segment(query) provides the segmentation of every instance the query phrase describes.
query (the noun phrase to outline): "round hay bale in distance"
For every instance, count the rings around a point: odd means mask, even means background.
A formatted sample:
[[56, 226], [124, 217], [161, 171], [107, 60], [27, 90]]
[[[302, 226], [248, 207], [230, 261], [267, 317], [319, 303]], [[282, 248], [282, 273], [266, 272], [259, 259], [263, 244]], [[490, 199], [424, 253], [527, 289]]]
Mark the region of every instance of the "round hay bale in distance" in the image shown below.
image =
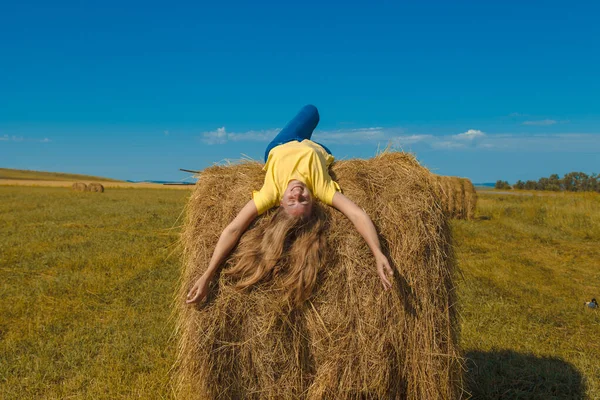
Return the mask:
[[87, 185], [85, 183], [81, 182], [75, 182], [77, 183], [73, 183], [72, 188], [73, 190], [78, 191], [87, 191], [89, 190]]
[[[384, 251], [395, 271], [393, 289], [382, 291], [373, 255], [350, 221], [331, 207], [323, 207], [326, 243], [317, 282], [309, 299], [294, 308], [283, 301], [276, 277], [245, 291], [236, 290], [229, 279], [220, 275], [203, 304], [193, 308], [184, 304], [185, 295], [195, 280], [204, 272], [222, 230], [248, 200], [252, 190], [261, 187], [264, 177], [261, 163], [254, 162], [224, 167], [214, 166], [203, 171], [187, 206], [187, 214], [182, 240], [184, 257], [181, 284], [177, 295], [179, 343], [176, 378], [177, 397], [189, 399], [221, 398], [226, 399], [307, 399], [324, 398], [347, 399], [377, 398], [388, 399], [459, 399], [462, 395], [462, 363], [458, 346], [458, 328], [454, 274], [455, 266], [448, 223], [431, 183], [432, 175], [409, 154], [391, 152], [366, 160], [349, 160], [335, 163], [331, 172], [346, 194], [369, 214], [378, 230]], [[235, 266], [237, 251], [257, 244], [243, 239], [225, 264], [225, 268]], [[269, 212], [256, 220], [249, 230], [256, 229], [270, 220]], [[286, 255], [282, 255], [280, 268], [285, 268]]]
[[475, 188], [473, 184], [469, 179], [465, 178], [461, 178], [463, 183], [465, 199], [465, 218], [469, 220], [473, 220], [475, 216], [475, 212], [477, 201], [477, 194]]
[[438, 198], [440, 206], [444, 213], [448, 214], [448, 210], [449, 206], [448, 207], [449, 198], [446, 187], [445, 182], [445, 177], [438, 175], [432, 175], [432, 185], [435, 193]]
[[464, 219], [473, 219], [474, 217], [477, 199], [477, 195], [474, 187], [469, 179], [456, 177], [434, 175], [432, 181], [432, 185], [442, 207], [444, 211], [449, 218]]
[[458, 219], [466, 219], [466, 214], [465, 193], [463, 185], [463, 180], [458, 177], [450, 177], [453, 187], [455, 195], [454, 196], [454, 202], [453, 213], [452, 217]]
[[89, 191], [94, 192], [98, 192], [103, 193], [104, 191], [104, 187], [102, 184], [98, 183], [90, 183], [89, 186]]

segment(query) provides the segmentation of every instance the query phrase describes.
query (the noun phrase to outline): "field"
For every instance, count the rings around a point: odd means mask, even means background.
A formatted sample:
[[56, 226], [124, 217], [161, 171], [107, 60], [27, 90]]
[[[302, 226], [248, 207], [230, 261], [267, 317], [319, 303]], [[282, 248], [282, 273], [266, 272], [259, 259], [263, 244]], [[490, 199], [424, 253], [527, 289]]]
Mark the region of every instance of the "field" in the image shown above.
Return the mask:
[[86, 175], [52, 172], [12, 169], [0, 168], [0, 179], [5, 180], [31, 180], [54, 181], [95, 181], [120, 182], [117, 180], [106, 178]]
[[83, 182], [87, 184], [92, 182], [96, 183], [100, 183], [106, 188], [143, 188], [147, 189], [151, 188], [158, 189], [180, 189], [189, 190], [189, 187], [176, 185], [165, 185], [153, 183], [136, 183], [116, 180], [108, 178], [84, 175], [63, 173], [23, 170], [0, 168], [0, 186], [23, 186], [46, 187], [71, 187], [74, 182]]
[[[171, 398], [170, 369], [175, 357], [174, 321], [171, 314], [176, 290], [179, 273], [178, 237], [182, 221], [180, 215], [190, 191], [158, 189], [112, 189], [102, 193], [76, 193], [64, 188], [0, 186], [0, 399]], [[558, 399], [600, 398], [600, 312], [583, 309], [583, 301], [600, 296], [600, 246], [600, 194], [562, 194], [555, 196], [521, 196], [481, 193], [475, 221], [452, 221], [458, 261], [462, 274], [457, 278], [462, 324], [461, 343], [466, 355], [466, 389], [479, 399], [519, 398]]]

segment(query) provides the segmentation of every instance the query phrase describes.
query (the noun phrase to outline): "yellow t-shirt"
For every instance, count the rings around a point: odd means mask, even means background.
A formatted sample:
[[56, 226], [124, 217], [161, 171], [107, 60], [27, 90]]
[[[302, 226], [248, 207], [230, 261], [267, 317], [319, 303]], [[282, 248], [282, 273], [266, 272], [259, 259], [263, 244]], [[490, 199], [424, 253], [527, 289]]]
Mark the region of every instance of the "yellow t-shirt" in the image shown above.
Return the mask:
[[266, 173], [263, 187], [258, 191], [253, 191], [253, 198], [259, 215], [273, 207], [278, 206], [289, 182], [296, 179], [304, 183], [315, 197], [326, 204], [331, 205], [335, 192], [341, 190], [338, 184], [329, 175], [328, 168], [334, 160], [333, 156], [329, 154], [318, 144], [309, 140], [305, 140], [301, 142], [293, 141], [274, 147], [269, 153], [267, 161], [263, 169]]

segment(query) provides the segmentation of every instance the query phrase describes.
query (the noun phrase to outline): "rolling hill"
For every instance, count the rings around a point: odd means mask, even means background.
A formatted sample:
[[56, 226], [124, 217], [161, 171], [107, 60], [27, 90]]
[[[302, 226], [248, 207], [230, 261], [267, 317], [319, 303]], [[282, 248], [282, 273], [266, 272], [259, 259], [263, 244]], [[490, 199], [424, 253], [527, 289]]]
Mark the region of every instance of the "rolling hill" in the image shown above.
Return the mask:
[[101, 177], [77, 174], [54, 172], [37, 171], [0, 168], [0, 179], [15, 180], [25, 180], [64, 181], [69, 181], [82, 180], [86, 181], [90, 180], [110, 182], [122, 182], [119, 180]]

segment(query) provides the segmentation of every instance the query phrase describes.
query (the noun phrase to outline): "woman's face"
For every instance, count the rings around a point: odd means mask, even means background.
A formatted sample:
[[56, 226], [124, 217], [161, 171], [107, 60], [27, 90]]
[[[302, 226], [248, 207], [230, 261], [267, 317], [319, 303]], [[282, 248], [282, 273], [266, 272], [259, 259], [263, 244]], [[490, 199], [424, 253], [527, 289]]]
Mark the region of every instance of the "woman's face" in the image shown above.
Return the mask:
[[288, 214], [297, 217], [309, 217], [312, 211], [313, 199], [312, 194], [305, 184], [297, 180], [293, 180], [289, 182], [284, 193], [280, 204]]

